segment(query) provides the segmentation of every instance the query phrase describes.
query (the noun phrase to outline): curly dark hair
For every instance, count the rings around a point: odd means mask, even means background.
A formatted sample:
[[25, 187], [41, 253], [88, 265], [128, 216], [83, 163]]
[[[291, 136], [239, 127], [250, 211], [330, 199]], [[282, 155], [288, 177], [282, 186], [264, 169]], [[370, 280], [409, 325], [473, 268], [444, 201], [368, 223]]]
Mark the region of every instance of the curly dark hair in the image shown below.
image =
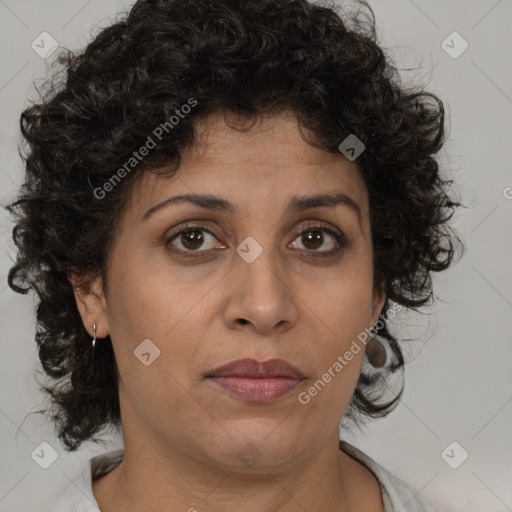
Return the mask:
[[[449, 268], [460, 240], [448, 223], [459, 203], [447, 193], [453, 180], [443, 179], [435, 156], [445, 142], [443, 102], [434, 94], [402, 86], [398, 71], [377, 41], [374, 12], [364, 1], [356, 12], [342, 14], [333, 6], [312, 4], [305, 0], [138, 0], [127, 14], [102, 30], [80, 53], [60, 49], [56, 61], [64, 72], [50, 77], [41, 96], [22, 112], [20, 153], [27, 172], [17, 199], [7, 207], [16, 223], [12, 233], [18, 256], [8, 275], [9, 286], [19, 294], [34, 290], [38, 298], [36, 339], [39, 357], [48, 382], [40, 387], [50, 395], [52, 421], [66, 450], [75, 450], [107, 426], [121, 426], [118, 393], [119, 376], [109, 336], [95, 347], [93, 365], [91, 341], [78, 312], [70, 279], [72, 271], [81, 277], [84, 287], [95, 276], [105, 277], [110, 246], [124, 202], [137, 176], [146, 171], [172, 173], [178, 168], [183, 149], [194, 143], [196, 122], [216, 112], [246, 121], [292, 111], [301, 126], [317, 137], [309, 144], [340, 155], [339, 144], [352, 133], [367, 147], [356, 161], [368, 189], [374, 260], [374, 285], [385, 289], [384, 317], [391, 301], [415, 310], [433, 302], [431, 274]], [[378, 403], [376, 391], [382, 388], [381, 375], [362, 373], [347, 412], [360, 418], [384, 416], [397, 405], [401, 392], [385, 403]], [[163, 130], [150, 154], [101, 198], [94, 191], [102, 187], [158, 127], [169, 121], [192, 97], [197, 105], [171, 129]], [[386, 371], [403, 370], [404, 360], [400, 347], [385, 322], [378, 334], [389, 342], [395, 361]]]

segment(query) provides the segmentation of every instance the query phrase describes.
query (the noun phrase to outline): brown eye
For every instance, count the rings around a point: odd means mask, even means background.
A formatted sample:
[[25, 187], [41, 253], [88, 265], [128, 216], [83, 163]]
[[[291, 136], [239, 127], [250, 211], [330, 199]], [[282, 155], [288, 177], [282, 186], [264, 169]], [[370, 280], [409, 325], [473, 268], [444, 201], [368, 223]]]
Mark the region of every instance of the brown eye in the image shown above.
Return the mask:
[[[220, 247], [215, 243], [219, 240], [210, 230], [203, 226], [187, 224], [170, 236], [165, 241], [165, 246], [171, 251], [177, 253], [181, 256], [186, 257], [206, 257], [212, 254], [212, 250], [228, 248], [222, 244]], [[315, 225], [311, 225], [302, 230], [292, 243], [292, 248], [297, 248], [311, 254], [311, 256], [326, 257], [337, 255], [341, 249], [347, 245], [344, 235], [323, 226]], [[331, 243], [327, 243], [330, 239]]]
[[176, 233], [166, 240], [166, 245], [171, 246], [179, 252], [186, 253], [190, 253], [197, 252], [198, 254], [207, 252], [215, 247], [217, 239], [210, 231], [205, 228], [198, 226], [185, 226]]
[[[303, 231], [296, 239], [300, 239], [300, 243], [302, 247], [294, 241], [293, 243], [296, 248], [301, 249], [310, 250], [318, 252], [331, 252], [337, 246], [337, 239], [335, 235], [324, 228], [311, 228]], [[325, 244], [325, 235], [322, 233], [327, 233], [328, 237], [332, 240], [328, 247], [324, 247], [324, 250], [318, 251]]]
[[323, 240], [323, 236], [320, 230], [310, 230], [302, 234], [301, 240], [303, 244], [309, 249], [317, 249], [322, 246]]
[[187, 249], [194, 250], [199, 249], [204, 242], [204, 237], [201, 232], [201, 230], [196, 229], [192, 230], [186, 231], [180, 234], [179, 239], [182, 245]]

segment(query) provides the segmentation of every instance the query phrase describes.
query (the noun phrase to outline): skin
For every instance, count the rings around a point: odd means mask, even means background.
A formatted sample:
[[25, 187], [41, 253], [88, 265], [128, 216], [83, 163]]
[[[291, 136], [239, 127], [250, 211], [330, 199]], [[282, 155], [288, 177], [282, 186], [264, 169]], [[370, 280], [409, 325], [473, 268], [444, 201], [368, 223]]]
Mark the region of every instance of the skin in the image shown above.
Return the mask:
[[[102, 511], [201, 511], [287, 512], [322, 510], [384, 512], [378, 481], [368, 469], [339, 449], [338, 425], [354, 393], [364, 356], [363, 349], [307, 404], [301, 404], [297, 396], [320, 378], [349, 347], [358, 334], [376, 323], [386, 297], [374, 288], [368, 192], [354, 161], [312, 147], [302, 139], [295, 117], [288, 115], [264, 119], [245, 133], [228, 127], [223, 117], [215, 115], [199, 123], [197, 142], [184, 152], [183, 162], [173, 177], [144, 173], [130, 192], [109, 257], [106, 296], [102, 290], [102, 278], [97, 277], [89, 288], [75, 291], [79, 311], [90, 335], [95, 322], [99, 339], [110, 334], [120, 374], [119, 392], [125, 451], [124, 461], [107, 475], [93, 482], [93, 491]], [[208, 372], [232, 360], [246, 357], [262, 360], [282, 358], [299, 368], [307, 377], [296, 391], [271, 403], [250, 403], [219, 390], [204, 379]], [[346, 206], [322, 207], [284, 215], [290, 198], [335, 191], [349, 195], [360, 207], [361, 217]], [[211, 212], [189, 203], [168, 204], [143, 221], [144, 213], [171, 196], [189, 193], [213, 194], [233, 202], [238, 213]], [[170, 249], [195, 252], [189, 236], [168, 239], [185, 223], [205, 225], [214, 235], [201, 231], [205, 241], [199, 248], [210, 255], [188, 260]], [[323, 230], [320, 242], [307, 242], [307, 222], [343, 232], [348, 243], [334, 257], [314, 257], [337, 246], [335, 239]], [[264, 249], [254, 262], [246, 263], [235, 249], [249, 235]], [[135, 348], [147, 338], [160, 349], [160, 355], [147, 367], [134, 354]], [[249, 468], [236, 453], [251, 442], [261, 458]]]

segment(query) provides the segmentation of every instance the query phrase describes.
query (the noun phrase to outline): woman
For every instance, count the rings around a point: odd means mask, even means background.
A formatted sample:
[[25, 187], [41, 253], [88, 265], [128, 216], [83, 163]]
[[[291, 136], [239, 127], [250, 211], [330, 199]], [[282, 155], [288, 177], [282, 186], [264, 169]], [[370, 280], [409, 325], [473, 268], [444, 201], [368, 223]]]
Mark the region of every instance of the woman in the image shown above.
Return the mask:
[[432, 505], [362, 452], [339, 438], [339, 422], [386, 415], [398, 403], [401, 391], [390, 397], [383, 391], [405, 362], [388, 324], [400, 307], [419, 308], [432, 298], [431, 273], [449, 268], [458, 236], [446, 225], [458, 203], [450, 198], [435, 157], [445, 141], [443, 104], [434, 94], [401, 89], [397, 73], [376, 42], [373, 17], [342, 20], [333, 9], [298, 0], [138, 0], [127, 17], [104, 29], [82, 53], [61, 58], [67, 79], [56, 83], [43, 100], [22, 112], [21, 127], [26, 144], [26, 181], [18, 199], [9, 207], [18, 220], [13, 233], [19, 256], [9, 275], [9, 285], [21, 294], [33, 289], [38, 295], [36, 342], [48, 381], [52, 418], [65, 448], [73, 451], [111, 425], [122, 431], [124, 448], [90, 460], [82, 475], [81, 490], [72, 484], [50, 508], [50, 512], [143, 510], [252, 511], [433, 511]]

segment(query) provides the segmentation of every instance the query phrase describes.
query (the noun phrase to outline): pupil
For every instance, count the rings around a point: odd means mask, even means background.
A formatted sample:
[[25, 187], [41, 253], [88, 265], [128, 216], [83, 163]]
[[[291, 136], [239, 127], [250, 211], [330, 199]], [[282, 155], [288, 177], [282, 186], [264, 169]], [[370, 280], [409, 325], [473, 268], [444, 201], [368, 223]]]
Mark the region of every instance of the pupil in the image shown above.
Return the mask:
[[203, 236], [200, 230], [192, 230], [182, 233], [181, 240], [184, 246], [189, 249], [197, 249], [202, 245], [203, 241]]
[[[308, 232], [303, 235], [302, 240], [303, 244], [308, 248], [308, 244], [313, 244], [311, 248], [317, 248], [321, 246], [322, 245], [323, 237], [320, 231], [318, 230], [314, 230]], [[316, 235], [311, 235], [314, 233]]]

